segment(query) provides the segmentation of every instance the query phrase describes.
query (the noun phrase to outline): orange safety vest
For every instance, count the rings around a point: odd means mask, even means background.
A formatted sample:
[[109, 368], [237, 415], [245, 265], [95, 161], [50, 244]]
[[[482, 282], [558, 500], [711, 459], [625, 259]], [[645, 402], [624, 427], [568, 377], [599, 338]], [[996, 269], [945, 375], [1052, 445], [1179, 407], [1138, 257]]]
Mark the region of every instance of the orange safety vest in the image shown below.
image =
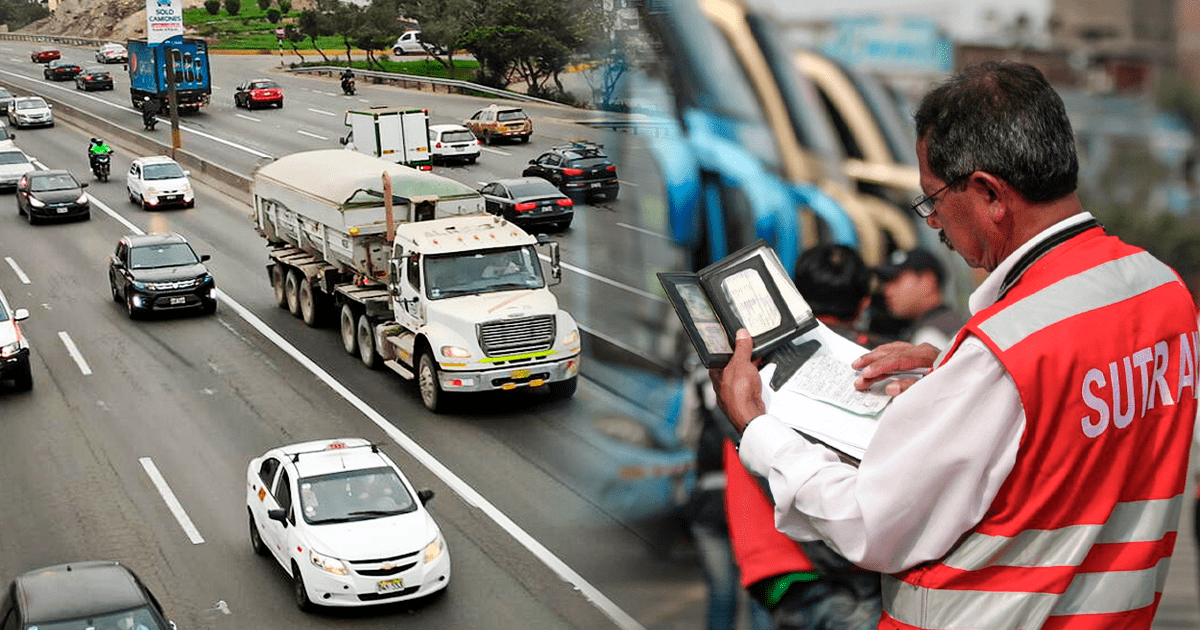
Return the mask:
[[1097, 226], [1072, 237], [1016, 271], [1020, 280], [995, 304], [973, 316], [947, 352], [942, 365], [969, 334], [979, 337], [1003, 364], [1019, 392], [1027, 420], [1014, 465], [984, 517], [943, 558], [883, 578], [884, 608], [880, 629], [1063, 630], [1150, 629], [1176, 539], [1197, 402], [1197, 357], [1200, 341], [1190, 295], [1174, 271], [1144, 251], [1123, 243]]

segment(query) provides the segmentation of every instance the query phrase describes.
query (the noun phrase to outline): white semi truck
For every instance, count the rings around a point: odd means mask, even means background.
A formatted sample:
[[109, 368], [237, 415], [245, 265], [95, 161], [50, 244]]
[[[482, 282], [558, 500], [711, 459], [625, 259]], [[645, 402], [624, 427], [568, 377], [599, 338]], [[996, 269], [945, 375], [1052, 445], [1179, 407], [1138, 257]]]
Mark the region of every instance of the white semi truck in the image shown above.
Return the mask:
[[[318, 150], [284, 156], [257, 169], [253, 178], [254, 215], [258, 232], [268, 241], [270, 263], [268, 269], [277, 303], [314, 327], [337, 320], [344, 348], [370, 368], [385, 366], [416, 383], [424, 406], [437, 413], [450, 397], [460, 393], [499, 390], [547, 389], [555, 399], [574, 395], [582, 348], [576, 322], [559, 304], [547, 286], [562, 279], [557, 243], [537, 239], [501, 217], [485, 214], [482, 196], [462, 183], [378, 158], [339, 150]], [[549, 280], [534, 247], [549, 246]]]
[[432, 156], [429, 137], [429, 119], [427, 110], [379, 106], [345, 111], [344, 124], [351, 130], [338, 141], [348, 149], [426, 170], [432, 170]]

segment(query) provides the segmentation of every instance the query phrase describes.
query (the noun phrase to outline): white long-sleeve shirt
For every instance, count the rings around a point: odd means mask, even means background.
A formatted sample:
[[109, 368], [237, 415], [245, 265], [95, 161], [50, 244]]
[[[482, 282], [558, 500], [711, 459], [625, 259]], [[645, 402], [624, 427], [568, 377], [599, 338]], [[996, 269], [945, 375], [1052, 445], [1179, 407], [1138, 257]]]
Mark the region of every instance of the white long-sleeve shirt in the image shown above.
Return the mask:
[[[994, 354], [977, 337], [968, 336], [949, 360], [897, 397], [881, 415], [878, 427], [858, 468], [841, 462], [831, 450], [808, 441], [769, 412], [751, 421], [740, 442], [740, 457], [746, 468], [768, 479], [776, 508], [776, 528], [795, 540], [824, 540], [851, 562], [872, 570], [893, 573], [945, 555], [966, 531], [980, 522], [1013, 467], [1026, 420], [1015, 383]], [[970, 296], [969, 307], [972, 315], [996, 302], [1003, 278], [1025, 252], [1054, 233], [1093, 217], [1083, 212], [1046, 229], [1008, 256]]]

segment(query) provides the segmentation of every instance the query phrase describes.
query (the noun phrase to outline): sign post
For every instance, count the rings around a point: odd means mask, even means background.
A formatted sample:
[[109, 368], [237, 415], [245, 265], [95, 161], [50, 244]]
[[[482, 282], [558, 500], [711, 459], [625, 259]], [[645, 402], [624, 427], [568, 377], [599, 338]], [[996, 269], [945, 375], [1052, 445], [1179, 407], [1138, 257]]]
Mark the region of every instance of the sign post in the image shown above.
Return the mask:
[[178, 109], [175, 87], [176, 80], [174, 68], [175, 49], [171, 44], [181, 44], [184, 31], [182, 0], [146, 0], [146, 34], [148, 44], [152, 47], [159, 47], [165, 58], [165, 77], [168, 88], [168, 107], [171, 121], [172, 137], [172, 158], [181, 145], [181, 139], [179, 130]]

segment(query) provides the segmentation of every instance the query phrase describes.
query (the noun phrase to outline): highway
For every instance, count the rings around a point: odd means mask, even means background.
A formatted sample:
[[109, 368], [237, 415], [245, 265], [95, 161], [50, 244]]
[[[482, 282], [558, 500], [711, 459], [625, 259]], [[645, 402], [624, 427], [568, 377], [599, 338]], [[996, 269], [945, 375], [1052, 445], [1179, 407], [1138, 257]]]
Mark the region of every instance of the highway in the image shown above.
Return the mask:
[[[92, 220], [30, 227], [17, 214], [9, 192], [0, 195], [0, 286], [13, 304], [33, 312], [23, 328], [33, 344], [33, 392], [0, 391], [0, 472], [11, 497], [0, 509], [0, 577], [39, 566], [83, 558], [113, 558], [127, 563], [145, 579], [181, 628], [316, 627], [332, 620], [366, 628], [412, 623], [481, 628], [686, 628], [701, 624], [704, 593], [697, 566], [673, 521], [660, 517], [679, 501], [690, 457], [664, 420], [673, 402], [657, 403], [656, 377], [621, 366], [587, 366], [575, 399], [556, 403], [533, 396], [483, 396], [457, 414], [433, 416], [422, 407], [412, 386], [388, 371], [372, 372], [344, 353], [334, 331], [310, 329], [274, 304], [266, 273], [266, 248], [249, 221], [249, 196], [195, 170], [196, 208], [148, 213], [128, 202], [123, 181], [130, 159], [153, 152], [62, 113], [55, 128], [17, 130], [17, 144], [46, 168], [68, 168], [90, 185]], [[380, 442], [414, 482], [437, 492], [430, 508], [445, 533], [454, 564], [447, 594], [419, 604], [307, 615], [294, 608], [285, 572], [250, 551], [245, 510], [245, 468], [249, 459], [278, 444], [354, 435]], [[542, 149], [578, 137], [607, 141], [621, 170], [622, 192], [616, 203], [579, 206], [572, 229], [559, 235], [566, 272], [554, 292], [583, 327], [637, 353], [669, 357], [675, 350], [657, 342], [666, 311], [652, 286], [653, 271], [680, 267], [682, 254], [665, 238], [663, 205], [652, 162], [634, 137], [622, 146], [574, 122], [590, 113], [552, 106], [526, 105], [537, 126], [530, 144], [487, 147], [477, 165], [437, 169], [474, 187], [495, 178], [513, 176]], [[337, 81], [278, 73], [274, 56], [213, 56], [214, 103], [199, 114], [182, 118], [183, 150], [247, 178], [257, 164], [292, 151], [336, 147], [344, 108], [374, 105], [428, 107], [433, 123], [458, 122], [491, 100], [365, 85], [353, 99], [335, 93]], [[108, 294], [106, 260], [123, 233], [182, 232], [209, 261], [222, 298], [217, 314], [130, 321]], [[116, 65], [114, 92], [76, 92], [72, 83], [45, 82], [24, 44], [0, 44], [0, 82], [19, 94], [38, 93], [160, 143], [170, 142], [169, 126], [146, 133], [129, 103], [127, 79]], [[233, 108], [232, 87], [244, 79], [266, 73], [286, 88], [284, 109], [247, 111]], [[99, 133], [117, 148], [109, 183], [91, 181], [84, 150], [89, 137]], [[64, 48], [64, 57], [90, 66], [91, 50]]]

